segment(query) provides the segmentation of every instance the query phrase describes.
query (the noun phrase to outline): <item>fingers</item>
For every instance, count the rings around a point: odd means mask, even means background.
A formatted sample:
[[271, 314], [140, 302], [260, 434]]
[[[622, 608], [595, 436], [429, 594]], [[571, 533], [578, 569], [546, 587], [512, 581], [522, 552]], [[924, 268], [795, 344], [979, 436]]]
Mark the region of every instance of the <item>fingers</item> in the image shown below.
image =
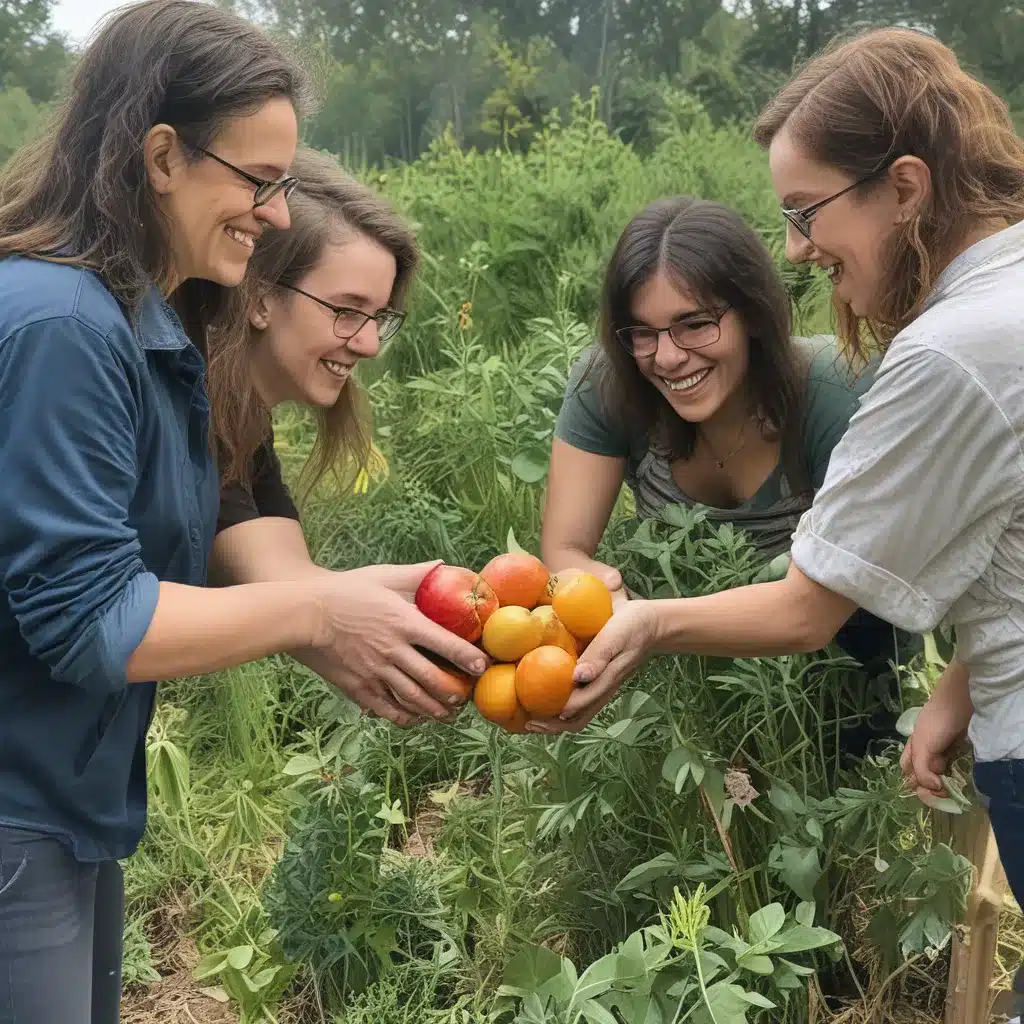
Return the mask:
[[603, 563], [595, 562], [593, 565], [593, 570], [592, 574], [598, 577], [611, 590], [621, 589], [623, 585], [622, 577], [619, 571], [613, 567]]
[[613, 616], [588, 645], [578, 661], [574, 673], [574, 682], [581, 685], [588, 684], [597, 679], [606, 670], [613, 658], [620, 654], [624, 645], [619, 624]]
[[[445, 719], [451, 715], [452, 709], [445, 706], [431, 696], [419, 683], [420, 681], [410, 677], [402, 668], [394, 664], [386, 664], [381, 668], [380, 675], [383, 681], [401, 701], [403, 705], [420, 714], [433, 718]], [[431, 664], [410, 650], [410, 654], [421, 659], [429, 669]]]
[[479, 648], [455, 634], [435, 623], [417, 610], [417, 627], [413, 642], [434, 652], [471, 675], [476, 676], [481, 675], [487, 668], [487, 658]]
[[404, 728], [416, 723], [416, 716], [387, 696], [384, 690], [368, 689], [360, 692], [357, 701], [364, 709], [390, 721], [397, 726]]

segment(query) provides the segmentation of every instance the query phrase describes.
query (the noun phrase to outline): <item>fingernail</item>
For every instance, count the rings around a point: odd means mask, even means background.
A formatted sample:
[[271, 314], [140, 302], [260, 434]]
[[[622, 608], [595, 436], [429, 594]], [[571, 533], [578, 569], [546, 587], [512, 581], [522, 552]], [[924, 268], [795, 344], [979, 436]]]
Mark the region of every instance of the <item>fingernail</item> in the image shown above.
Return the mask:
[[462, 705], [462, 699], [457, 695], [453, 695], [448, 698], [448, 703], [451, 705]]
[[477, 674], [481, 674], [485, 671], [486, 667], [486, 662], [482, 660], [478, 660], [473, 662], [471, 666], [471, 670]]
[[547, 731], [546, 727], [530, 722], [532, 723], [527, 723], [526, 728], [525, 726], [527, 732], [542, 733]]
[[588, 667], [579, 667], [574, 673], [574, 681], [578, 683], [587, 683], [591, 681], [593, 676], [592, 670]]

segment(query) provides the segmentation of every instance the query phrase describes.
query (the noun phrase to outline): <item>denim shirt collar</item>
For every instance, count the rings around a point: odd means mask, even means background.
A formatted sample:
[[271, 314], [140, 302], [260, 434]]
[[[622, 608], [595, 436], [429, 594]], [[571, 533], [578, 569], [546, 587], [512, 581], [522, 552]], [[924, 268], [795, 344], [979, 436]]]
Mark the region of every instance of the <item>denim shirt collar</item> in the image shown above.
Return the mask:
[[149, 351], [175, 351], [184, 349], [192, 345], [176, 313], [154, 286], [143, 299], [135, 334], [142, 349]]

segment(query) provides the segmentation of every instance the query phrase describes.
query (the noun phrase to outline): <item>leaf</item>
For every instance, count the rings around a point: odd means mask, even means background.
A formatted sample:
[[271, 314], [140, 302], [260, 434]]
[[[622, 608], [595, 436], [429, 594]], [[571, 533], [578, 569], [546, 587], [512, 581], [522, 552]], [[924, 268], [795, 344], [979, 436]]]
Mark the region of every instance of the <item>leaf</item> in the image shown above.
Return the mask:
[[608, 1010], [592, 998], [583, 1003], [580, 1009], [585, 1020], [591, 1024], [620, 1024], [615, 1016]]
[[457, 778], [447, 790], [428, 791], [428, 796], [432, 803], [445, 807], [449, 805], [458, 794], [460, 785], [459, 781]]
[[794, 915], [797, 922], [807, 927], [813, 927], [816, 907], [814, 901], [806, 901], [800, 903], [797, 907]]
[[193, 971], [193, 980], [200, 981], [221, 973], [228, 964], [228, 956], [226, 952], [220, 951], [204, 956]]
[[289, 760], [282, 770], [284, 775], [293, 776], [298, 776], [314, 772], [318, 772], [323, 770], [323, 766], [321, 760], [316, 756], [309, 754], [298, 754], [289, 759]]
[[743, 997], [745, 1001], [755, 1006], [766, 1009], [772, 1009], [777, 1006], [759, 993], [750, 991], [744, 993]]
[[774, 951], [778, 953], [789, 953], [800, 952], [823, 947], [841, 941], [840, 936], [827, 929], [818, 927], [808, 927], [801, 924], [792, 924], [775, 938]]
[[510, 526], [507, 534], [506, 549], [507, 553], [529, 554], [518, 542], [515, 535], [513, 527]]
[[220, 1003], [229, 1003], [230, 997], [226, 991], [220, 986], [213, 986], [215, 987], [198, 988], [201, 995], [214, 1000]]
[[548, 948], [532, 944], [523, 947], [506, 964], [502, 979], [502, 989], [507, 987], [530, 992], [535, 991], [553, 978], [558, 977], [562, 970], [562, 958]]
[[799, 815], [805, 813], [806, 808], [804, 803], [791, 784], [776, 778], [772, 783], [769, 792], [769, 799], [772, 805], [784, 813]]
[[907, 739], [911, 735], [918, 716], [921, 710], [921, 706], [915, 706], [904, 711], [899, 717], [895, 726], [896, 730]]
[[513, 459], [510, 467], [513, 474], [523, 482], [529, 484], [535, 484], [544, 478], [548, 471], [548, 455], [546, 451], [541, 449], [529, 449], [518, 452]]
[[374, 816], [382, 819], [386, 822], [393, 825], [399, 825], [407, 823], [409, 819], [404, 814], [401, 808], [401, 800], [395, 799], [389, 809], [386, 801], [382, 801], [381, 808]]
[[681, 866], [673, 853], [663, 853], [654, 858], [635, 867], [615, 886], [616, 891], [626, 891], [644, 888], [657, 879], [678, 872]]
[[784, 927], [786, 914], [783, 906], [779, 903], [774, 903], [760, 909], [750, 916], [748, 927], [748, 940], [752, 945], [756, 945], [776, 935]]
[[774, 965], [771, 957], [761, 954], [745, 955], [737, 960], [737, 965], [754, 973], [761, 975], [769, 975], [773, 973], [774, 969]]
[[243, 970], [251, 963], [254, 952], [252, 945], [242, 945], [232, 948], [227, 955], [227, 961], [229, 965], [237, 970]]
[[813, 847], [787, 847], [782, 850], [779, 872], [780, 877], [802, 900], [811, 901], [815, 900], [814, 887], [821, 875], [817, 849]]
[[620, 959], [617, 953], [612, 953], [604, 956], [592, 963], [583, 973], [580, 978], [573, 996], [573, 1003], [593, 999], [607, 991], [614, 985], [619, 976]]

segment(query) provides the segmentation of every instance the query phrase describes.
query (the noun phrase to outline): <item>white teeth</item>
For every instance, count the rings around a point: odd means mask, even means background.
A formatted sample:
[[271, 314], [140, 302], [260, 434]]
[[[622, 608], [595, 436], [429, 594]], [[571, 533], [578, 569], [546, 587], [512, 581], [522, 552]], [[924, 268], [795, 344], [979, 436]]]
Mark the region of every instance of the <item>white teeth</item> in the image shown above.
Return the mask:
[[225, 229], [227, 234], [236, 241], [248, 248], [250, 250], [254, 248], [255, 240], [253, 236], [247, 233], [238, 230], [229, 226]]
[[321, 362], [329, 372], [338, 377], [348, 377], [350, 368], [336, 361], [328, 359], [322, 359]]
[[673, 391], [682, 391], [690, 389], [700, 383], [708, 374], [712, 368], [708, 367], [680, 380], [671, 381], [665, 380], [666, 385]]

